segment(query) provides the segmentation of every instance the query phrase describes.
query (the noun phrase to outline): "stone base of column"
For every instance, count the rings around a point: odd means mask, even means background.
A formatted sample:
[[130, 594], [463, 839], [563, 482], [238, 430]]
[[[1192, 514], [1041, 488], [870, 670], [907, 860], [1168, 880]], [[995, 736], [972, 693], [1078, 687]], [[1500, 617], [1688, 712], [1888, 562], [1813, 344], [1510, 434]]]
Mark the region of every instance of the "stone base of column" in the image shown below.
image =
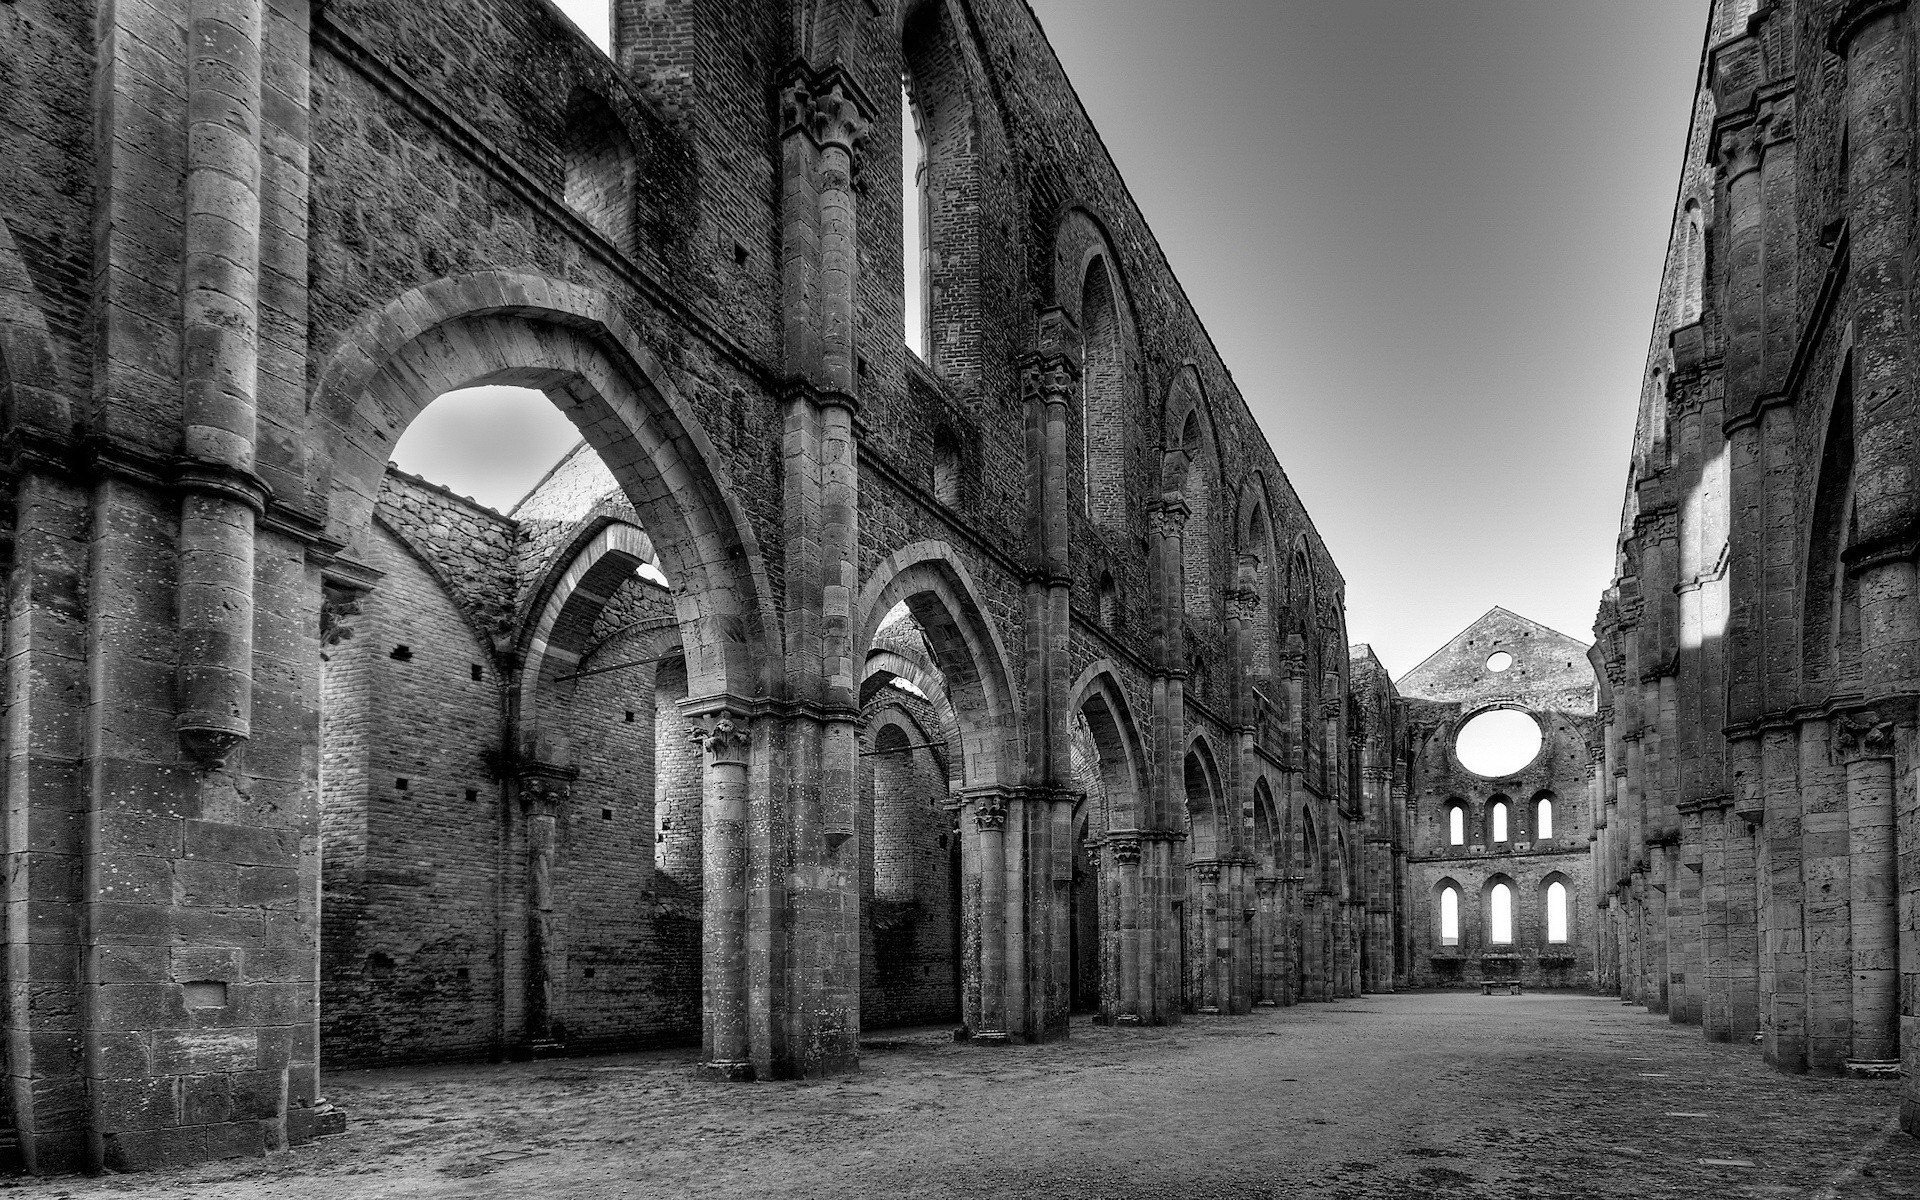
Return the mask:
[[756, 1072], [751, 1062], [744, 1060], [713, 1060], [702, 1064], [705, 1069], [731, 1082], [751, 1082], [756, 1078]]
[[1892, 1060], [1848, 1060], [1845, 1064], [1845, 1072], [1848, 1077], [1864, 1079], [1899, 1079], [1902, 1073], [1902, 1064], [1899, 1059]]

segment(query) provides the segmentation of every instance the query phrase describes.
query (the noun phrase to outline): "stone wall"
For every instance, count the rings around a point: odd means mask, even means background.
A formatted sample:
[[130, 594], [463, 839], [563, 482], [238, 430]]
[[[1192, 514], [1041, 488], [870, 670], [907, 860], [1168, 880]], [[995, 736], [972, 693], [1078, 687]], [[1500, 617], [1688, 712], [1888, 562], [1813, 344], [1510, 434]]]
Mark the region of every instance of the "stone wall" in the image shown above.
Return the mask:
[[[1595, 683], [1585, 644], [1502, 609], [1493, 609], [1397, 682], [1408, 708], [1410, 768], [1408, 873], [1404, 895], [1410, 982], [1415, 986], [1475, 985], [1488, 978], [1519, 978], [1524, 986], [1593, 987], [1604, 900], [1595, 893], [1590, 855], [1593, 820], [1588, 784], [1592, 760]], [[1541, 746], [1533, 760], [1497, 779], [1478, 775], [1461, 763], [1455, 747], [1460, 730], [1477, 714], [1504, 709], [1526, 712], [1540, 728]], [[1555, 880], [1567, 887], [1568, 926], [1563, 943], [1548, 940], [1546, 888]], [[1511, 888], [1511, 941], [1493, 940], [1490, 890], [1498, 883]], [[1457, 940], [1447, 943], [1441, 936], [1441, 891], [1452, 886], [1459, 902]], [[1507, 805], [1506, 837], [1495, 838], [1490, 813], [1494, 803]], [[1551, 802], [1551, 837], [1539, 832], [1539, 801]], [[1450, 813], [1460, 808], [1462, 842], [1454, 843]]]

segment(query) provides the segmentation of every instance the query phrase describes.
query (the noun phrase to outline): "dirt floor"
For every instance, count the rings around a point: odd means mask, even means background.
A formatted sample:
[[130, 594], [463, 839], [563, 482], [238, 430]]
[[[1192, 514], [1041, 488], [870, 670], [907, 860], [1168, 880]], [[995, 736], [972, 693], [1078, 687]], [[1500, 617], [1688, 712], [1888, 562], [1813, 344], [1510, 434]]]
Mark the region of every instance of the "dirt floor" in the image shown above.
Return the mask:
[[1784, 1078], [1763, 1066], [1756, 1047], [1718, 1046], [1610, 998], [1545, 994], [1511, 998], [1449, 993], [1382, 996], [1226, 1018], [1195, 1018], [1173, 1030], [1112, 1030], [1077, 1023], [1067, 1044], [994, 1050], [951, 1043], [941, 1031], [914, 1031], [870, 1040], [859, 1075], [821, 1082], [730, 1085], [701, 1076], [688, 1053], [333, 1074], [326, 1094], [349, 1114], [349, 1134], [271, 1158], [142, 1176], [8, 1182], [34, 1200], [125, 1196], [230, 1200], [498, 1196], [542, 1200], [630, 1197], [1236, 1197], [1542, 1200], [1572, 1197], [1920, 1197], [1920, 1143], [1895, 1131], [1896, 1084]]

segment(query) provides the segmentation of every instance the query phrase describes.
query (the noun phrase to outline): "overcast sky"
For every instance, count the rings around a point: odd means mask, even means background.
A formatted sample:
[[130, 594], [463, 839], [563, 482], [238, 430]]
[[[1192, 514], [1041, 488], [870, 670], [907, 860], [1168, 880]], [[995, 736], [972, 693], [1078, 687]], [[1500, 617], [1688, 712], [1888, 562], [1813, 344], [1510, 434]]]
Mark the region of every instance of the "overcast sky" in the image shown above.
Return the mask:
[[[1594, 608], [1609, 576], [1633, 422], [1709, 0], [1032, 0], [1032, 5], [1166, 253], [1346, 578], [1349, 626], [1399, 676], [1496, 603], [1588, 641]], [[543, 435], [536, 427], [503, 439], [498, 426], [447, 454], [426, 443], [445, 439], [437, 410], [402, 447], [402, 466], [446, 480], [456, 459], [501, 449], [530, 460]], [[605, 3], [559, 0], [594, 36], [605, 38]], [[479, 498], [507, 505], [540, 468]], [[552, 460], [570, 439], [565, 427], [548, 427]]]

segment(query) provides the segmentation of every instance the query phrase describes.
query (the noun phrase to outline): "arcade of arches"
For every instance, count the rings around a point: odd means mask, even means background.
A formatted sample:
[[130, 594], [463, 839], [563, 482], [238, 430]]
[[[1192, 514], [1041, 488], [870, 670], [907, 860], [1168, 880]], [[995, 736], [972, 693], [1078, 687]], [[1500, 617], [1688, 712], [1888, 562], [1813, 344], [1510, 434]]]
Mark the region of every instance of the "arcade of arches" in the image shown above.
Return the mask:
[[[1594, 649], [1497, 608], [1400, 681], [1346, 633], [1344, 581], [1020, 0], [614, 0], [610, 57], [539, 0], [425, 1], [402, 20], [374, 0], [89, 6], [24, 0], [1, 7], [0, 232], [0, 419], [5, 425], [5, 975], [0, 1116], [28, 1170], [135, 1169], [297, 1145], [344, 1124], [323, 1096], [323, 1067], [698, 1043], [703, 1064], [742, 1082], [856, 1070], [863, 1029], [941, 1022], [979, 1046], [1066, 1038], [1075, 1011], [1109, 1025], [1153, 1025], [1417, 986], [1607, 986], [1730, 1039], [1760, 1031], [1783, 1068], [1892, 1072], [1916, 1047], [1901, 901], [1912, 895], [1913, 495], [1870, 485], [1904, 438], [1907, 234], [1848, 222], [1911, 190], [1910, 158], [1873, 141], [1908, 129], [1910, 16], [1885, 0], [1792, 24], [1791, 5], [1718, 4], [1719, 64], [1748, 64], [1704, 89], [1621, 548]], [[394, 446], [428, 403], [478, 384], [529, 388], [574, 422], [582, 442], [504, 515], [390, 466]], [[1511, 763], [1482, 772], [1462, 729], [1487, 714], [1527, 735]], [[1793, 108], [1796, 55], [1842, 57], [1844, 84]], [[1844, 187], [1821, 152], [1794, 159], [1796, 118], [1817, 146], [1853, 141]]]

